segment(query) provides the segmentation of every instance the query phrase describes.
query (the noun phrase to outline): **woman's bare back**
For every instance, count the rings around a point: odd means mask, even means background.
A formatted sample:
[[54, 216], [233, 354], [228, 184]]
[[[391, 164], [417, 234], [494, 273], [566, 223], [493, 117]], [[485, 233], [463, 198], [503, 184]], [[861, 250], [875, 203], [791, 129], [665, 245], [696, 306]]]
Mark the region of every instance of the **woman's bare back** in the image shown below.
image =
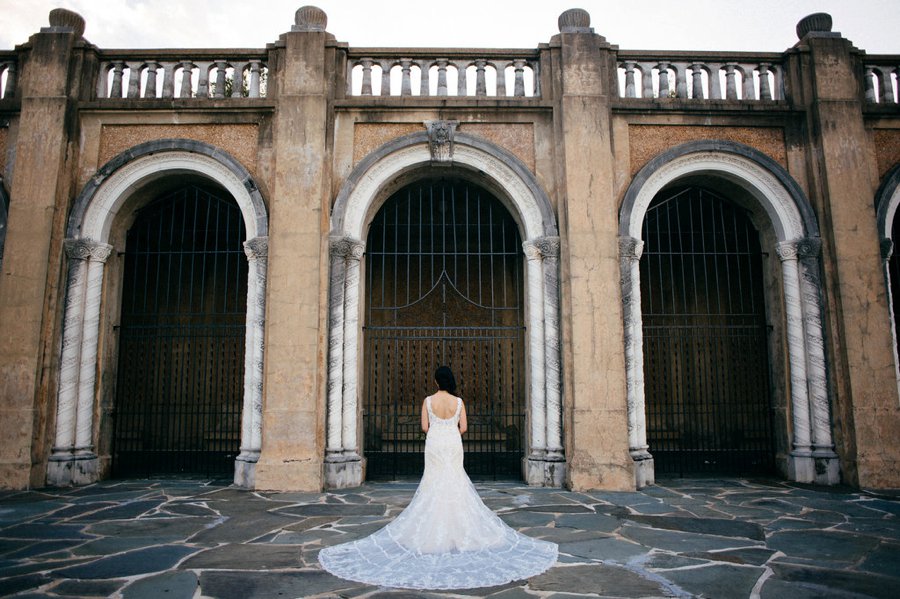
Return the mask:
[[439, 391], [431, 397], [431, 408], [433, 413], [438, 417], [442, 419], [447, 419], [453, 417], [456, 413], [458, 402], [458, 398], [445, 391]]

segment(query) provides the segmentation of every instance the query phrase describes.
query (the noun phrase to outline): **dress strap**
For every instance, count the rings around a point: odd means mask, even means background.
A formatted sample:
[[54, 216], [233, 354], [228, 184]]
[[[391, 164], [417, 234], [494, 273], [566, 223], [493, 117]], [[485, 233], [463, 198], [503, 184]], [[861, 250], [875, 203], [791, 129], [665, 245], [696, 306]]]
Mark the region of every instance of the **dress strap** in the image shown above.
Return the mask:
[[462, 405], [462, 401], [460, 397], [457, 397], [457, 406], [456, 411], [454, 415], [454, 418], [458, 418], [460, 416], [461, 412]]

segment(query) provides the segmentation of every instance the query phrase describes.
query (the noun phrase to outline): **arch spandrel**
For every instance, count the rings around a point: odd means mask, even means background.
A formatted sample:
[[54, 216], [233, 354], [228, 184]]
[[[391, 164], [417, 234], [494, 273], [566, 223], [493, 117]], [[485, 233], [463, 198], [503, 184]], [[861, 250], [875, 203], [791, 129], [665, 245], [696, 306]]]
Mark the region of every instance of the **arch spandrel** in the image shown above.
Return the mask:
[[882, 239], [891, 239], [891, 229], [898, 210], [900, 207], [900, 164], [896, 164], [888, 173], [884, 178], [876, 194], [876, 212], [878, 232]]

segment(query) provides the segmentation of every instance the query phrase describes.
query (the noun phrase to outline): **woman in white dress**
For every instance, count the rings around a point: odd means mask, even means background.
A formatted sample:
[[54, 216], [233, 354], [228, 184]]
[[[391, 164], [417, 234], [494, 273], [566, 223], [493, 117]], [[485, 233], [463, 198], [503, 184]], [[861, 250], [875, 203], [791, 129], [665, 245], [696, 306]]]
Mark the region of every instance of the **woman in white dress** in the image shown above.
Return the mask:
[[467, 427], [465, 407], [461, 399], [453, 395], [456, 387], [452, 371], [447, 367], [439, 367], [434, 375], [439, 391], [422, 402], [422, 428], [426, 433], [424, 472], [418, 488], [408, 507], [384, 528], [365, 538], [323, 549], [319, 554], [319, 562], [326, 571], [345, 579], [381, 586], [420, 589], [452, 589], [494, 586], [540, 574], [556, 563], [558, 549], [556, 544], [522, 535], [509, 527], [482, 502], [463, 467], [463, 450], [461, 438]]

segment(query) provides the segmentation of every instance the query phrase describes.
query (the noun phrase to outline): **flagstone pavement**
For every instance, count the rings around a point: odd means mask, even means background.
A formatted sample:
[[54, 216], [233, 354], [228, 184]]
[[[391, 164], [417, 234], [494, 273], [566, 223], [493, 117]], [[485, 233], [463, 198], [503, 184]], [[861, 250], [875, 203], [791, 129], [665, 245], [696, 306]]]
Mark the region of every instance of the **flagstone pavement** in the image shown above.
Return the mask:
[[426, 592], [374, 587], [342, 580], [322, 571], [315, 558], [322, 547], [364, 536], [383, 526], [411, 500], [416, 483], [368, 483], [358, 488], [322, 493], [248, 492], [219, 481], [178, 479], [106, 481], [81, 488], [0, 492], [0, 595], [24, 598], [121, 597], [126, 599], [347, 597], [374, 598], [441, 597], [490, 597], [495, 599], [600, 597], [821, 598], [900, 598], [900, 495], [742, 479], [670, 479], [638, 492], [571, 492], [506, 482], [476, 483], [483, 500], [509, 524], [523, 533], [560, 543], [558, 564], [542, 575], [498, 587], [449, 592]]

